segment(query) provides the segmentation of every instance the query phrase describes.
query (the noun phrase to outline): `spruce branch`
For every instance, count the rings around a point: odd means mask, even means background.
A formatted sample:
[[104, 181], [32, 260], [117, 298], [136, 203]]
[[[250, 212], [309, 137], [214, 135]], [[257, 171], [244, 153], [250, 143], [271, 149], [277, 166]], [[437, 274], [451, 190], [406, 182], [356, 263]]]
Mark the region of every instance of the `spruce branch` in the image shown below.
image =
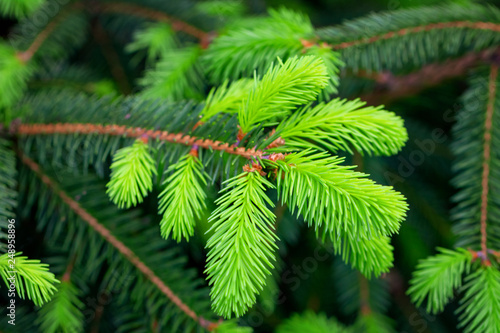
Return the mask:
[[464, 249], [458, 248], [455, 250], [451, 250], [443, 248], [438, 248], [439, 252], [437, 255], [427, 258], [419, 263], [410, 283], [411, 285], [407, 292], [418, 307], [427, 299], [427, 312], [436, 313], [443, 311], [445, 305], [449, 302], [453, 295], [453, 291], [462, 286], [462, 274], [469, 274], [471, 269], [472, 257], [471, 252]]
[[[22, 95], [27, 86], [27, 81], [33, 73], [33, 66], [30, 64], [26, 64], [19, 56], [13, 48], [1, 42], [0, 43], [0, 91], [3, 91], [0, 95], [0, 109], [9, 109]], [[11, 120], [6, 113], [0, 120], [8, 124]]]
[[212, 306], [215, 311], [226, 318], [230, 318], [233, 314], [238, 317], [244, 314], [256, 301], [256, 294], [263, 289], [266, 279], [270, 274], [275, 258], [274, 251], [277, 247], [275, 243], [277, 239], [273, 224], [275, 217], [273, 213], [267, 206], [274, 206], [264, 191], [268, 188], [273, 188], [273, 185], [252, 168], [247, 168], [248, 171], [226, 181], [225, 194], [216, 201], [218, 207], [212, 214], [209, 220], [213, 224], [209, 231], [212, 235], [208, 241], [206, 246], [209, 250], [207, 258], [206, 272], [212, 289], [210, 294], [212, 299]]
[[199, 219], [202, 212], [206, 207], [205, 201], [206, 195], [204, 187], [206, 187], [208, 175], [203, 170], [203, 165], [197, 156], [196, 147], [190, 153], [184, 156], [176, 163], [170, 166], [166, 173], [174, 172], [162, 183], [166, 186], [159, 196], [159, 214], [163, 215], [160, 225], [162, 237], [167, 238], [172, 234], [172, 238], [179, 243], [183, 237], [188, 241], [190, 236], [193, 236], [196, 219]]
[[487, 244], [488, 236], [487, 231], [488, 209], [488, 198], [490, 186], [490, 178], [489, 180], [490, 172], [491, 157], [492, 133], [492, 120], [495, 107], [495, 100], [497, 92], [497, 87], [498, 67], [494, 64], [492, 67], [491, 65], [488, 86], [488, 98], [484, 128], [483, 160], [482, 168], [481, 185], [482, 190], [481, 195], [481, 215], [480, 219], [481, 229], [481, 249], [485, 257], [486, 264], [488, 263], [487, 252], [488, 254]]
[[306, 56], [302, 57], [295, 57], [288, 59], [285, 63], [281, 63], [277, 66], [272, 65], [262, 79], [256, 82], [248, 97], [237, 115], [243, 133], [247, 133], [261, 123], [265, 123], [273, 119], [279, 119], [289, 114], [291, 110], [299, 105], [307, 103], [315, 100], [322, 89], [327, 86], [328, 79], [327, 70], [321, 59], [313, 56]]
[[407, 132], [400, 117], [379, 107], [365, 106], [365, 103], [358, 100], [351, 101], [334, 99], [326, 104], [322, 103], [314, 107], [307, 107], [291, 116], [277, 127], [277, 131], [285, 141], [285, 146], [294, 148], [307, 149], [313, 142], [318, 148], [325, 147], [334, 152], [340, 150], [347, 151], [353, 153], [352, 147], [360, 153], [364, 152], [377, 155], [392, 155], [397, 153], [404, 145], [408, 138]]
[[[39, 260], [33, 259], [29, 259], [25, 256], [21, 256], [22, 252], [14, 253], [6, 253], [0, 256], [0, 274], [6, 286], [9, 286], [13, 283], [17, 296], [23, 299], [27, 298], [33, 301], [35, 305], [40, 306], [49, 301], [57, 290], [54, 284], [59, 283], [54, 274], [49, 271], [48, 264], [42, 264]], [[10, 280], [14, 277], [14, 282]]]
[[40, 309], [39, 314], [38, 323], [43, 332], [52, 333], [56, 333], [60, 332], [69, 333], [84, 332], [84, 316], [82, 311], [84, 307], [83, 302], [78, 298], [81, 296], [81, 292], [68, 280], [62, 280], [57, 292], [49, 303], [48, 303]]
[[369, 239], [354, 238], [345, 233], [340, 237], [330, 234], [335, 254], [341, 255], [343, 261], [351, 264], [352, 267], [358, 269], [366, 278], [379, 277], [383, 273], [387, 273], [393, 265], [394, 258], [393, 253], [394, 249], [390, 243], [390, 238], [386, 236], [374, 237]]
[[80, 218], [84, 221], [110, 244], [114, 248], [120, 253], [153, 284], [174, 304], [188, 316], [201, 326], [209, 330], [215, 329], [218, 325], [207, 320], [197, 314], [188, 306], [157, 276], [152, 269], [142, 262], [132, 250], [114, 236], [109, 229], [102, 224], [92, 215], [83, 208], [80, 204], [65, 193], [54, 180], [45, 174], [38, 164], [18, 150], [21, 161], [38, 176], [43, 183], [55, 194]]
[[155, 163], [149, 152], [148, 144], [138, 138], [132, 146], [122, 148], [115, 153], [111, 167], [111, 179], [107, 185], [108, 189], [107, 192], [113, 202], [121, 208], [129, 208], [142, 202], [147, 193], [152, 190], [152, 177], [156, 172]]
[[255, 84], [253, 80], [244, 78], [244, 79], [237, 80], [230, 83], [228, 80], [224, 81], [220, 86], [212, 89], [205, 100], [205, 105], [201, 113], [202, 117], [200, 121], [204, 122], [219, 113], [238, 113], [249, 93]]
[[285, 203], [292, 209], [293, 214], [297, 208], [297, 215], [303, 215], [309, 226], [314, 224], [316, 230], [322, 229], [326, 235], [331, 235], [333, 241], [345, 234], [352, 239], [363, 239], [368, 240], [374, 237], [386, 236], [397, 232], [402, 221], [406, 214], [407, 206], [403, 196], [390, 187], [378, 185], [366, 178], [367, 174], [351, 171], [352, 167], [339, 165], [344, 159], [330, 156], [325, 152], [316, 152], [307, 150], [299, 153], [290, 153], [280, 160], [265, 162], [278, 168], [276, 175], [278, 194], [281, 201]]
[[145, 76], [138, 82], [144, 89], [140, 94], [146, 98], [170, 98], [175, 100], [188, 99], [201, 99], [203, 87], [203, 81], [200, 66], [198, 62], [201, 50], [198, 46], [190, 46], [168, 52], [157, 62], [154, 69], [147, 70]]

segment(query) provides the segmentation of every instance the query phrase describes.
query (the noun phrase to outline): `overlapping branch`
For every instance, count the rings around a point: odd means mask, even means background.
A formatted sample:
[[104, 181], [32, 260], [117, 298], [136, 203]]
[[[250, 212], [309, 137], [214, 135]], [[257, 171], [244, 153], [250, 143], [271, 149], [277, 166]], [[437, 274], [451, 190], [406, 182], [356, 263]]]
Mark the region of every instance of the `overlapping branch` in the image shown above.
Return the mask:
[[454, 21], [456, 22], [447, 22], [433, 23], [425, 25], [408, 28], [404, 28], [396, 31], [392, 31], [384, 34], [375, 36], [368, 38], [340, 43], [338, 44], [331, 45], [332, 49], [336, 50], [340, 50], [360, 45], [371, 44], [381, 40], [385, 40], [393, 38], [426, 31], [439, 30], [451, 28], [465, 28], [500, 32], [500, 24], [485, 22]]
[[369, 72], [361, 71], [352, 75], [367, 78], [376, 81], [378, 85], [378, 90], [364, 95], [360, 98], [372, 105], [386, 104], [396, 99], [414, 95], [427, 88], [441, 83], [446, 80], [458, 77], [466, 74], [469, 69], [481, 63], [493, 61], [500, 56], [500, 48], [493, 48], [484, 50], [480, 52], [471, 52], [457, 59], [450, 59], [444, 62], [429, 64], [416, 71], [406, 75], [396, 76], [389, 72]]
[[15, 132], [19, 135], [61, 134], [96, 134], [122, 136], [132, 138], [147, 138], [190, 146], [197, 145], [198, 147], [226, 152], [227, 153], [241, 156], [250, 159], [256, 157], [262, 157], [264, 153], [260, 150], [252, 149], [247, 149], [219, 141], [204, 139], [180, 133], [170, 133], [167, 131], [154, 130], [135, 127], [137, 128], [117, 125], [109, 125], [73, 123], [59, 123], [57, 124], [21, 124]]

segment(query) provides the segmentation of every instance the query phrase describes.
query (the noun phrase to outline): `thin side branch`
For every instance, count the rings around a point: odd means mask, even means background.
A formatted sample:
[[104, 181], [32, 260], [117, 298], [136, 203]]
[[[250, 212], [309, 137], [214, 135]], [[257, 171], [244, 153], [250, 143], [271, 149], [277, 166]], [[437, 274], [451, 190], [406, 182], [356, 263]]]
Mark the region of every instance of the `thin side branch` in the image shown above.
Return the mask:
[[124, 136], [134, 138], [143, 138], [154, 139], [191, 146], [196, 145], [203, 148], [217, 150], [251, 159], [257, 157], [261, 158], [263, 154], [262, 150], [247, 149], [219, 141], [215, 141], [207, 139], [202, 139], [181, 133], [170, 133], [166, 131], [156, 130], [150, 130], [142, 128], [134, 128], [125, 126], [115, 125], [83, 124], [79, 123], [60, 123], [56, 124], [20, 124], [16, 132], [21, 135], [58, 134], [94, 134], [96, 133], [106, 135]]
[[211, 322], [197, 315], [193, 310], [183, 303], [181, 299], [147, 266], [124, 244], [120, 241], [104, 226], [75, 201], [71, 198], [62, 190], [58, 186], [51, 178], [44, 174], [39, 165], [19, 151], [18, 153], [22, 162], [28, 166], [41, 180], [48, 187], [83, 220], [86, 222], [97, 232], [122, 254], [140, 271], [165, 295], [187, 315], [197, 322], [203, 327], [209, 329], [213, 329], [217, 324]]
[[488, 87], [488, 100], [486, 112], [485, 125], [483, 152], [483, 169], [481, 187], [482, 185], [481, 204], [481, 216], [480, 220], [481, 226], [481, 249], [485, 256], [486, 263], [488, 261], [487, 254], [487, 227], [488, 205], [489, 181], [491, 154], [490, 150], [491, 148], [491, 137], [492, 119], [494, 110], [496, 90], [496, 82], [498, 74], [498, 67], [492, 64], [491, 68]]
[[181, 31], [192, 36], [203, 42], [207, 41], [211, 38], [210, 34], [199, 29], [187, 23], [172, 17], [162, 12], [157, 11], [148, 8], [126, 3], [109, 3], [99, 4], [98, 11], [102, 13], [118, 13], [141, 17], [156, 21], [161, 21], [170, 23], [173, 29], [177, 31]]
[[381, 40], [385, 40], [403, 36], [424, 31], [439, 30], [451, 28], [467, 28], [481, 30], [488, 30], [500, 32], [500, 24], [485, 22], [483, 22], [455, 21], [457, 22], [450, 22], [434, 23], [426, 25], [402, 29], [397, 31], [389, 32], [382, 35], [375, 36], [368, 38], [331, 45], [332, 49], [336, 50], [340, 50], [351, 47], [361, 45], [371, 44]]

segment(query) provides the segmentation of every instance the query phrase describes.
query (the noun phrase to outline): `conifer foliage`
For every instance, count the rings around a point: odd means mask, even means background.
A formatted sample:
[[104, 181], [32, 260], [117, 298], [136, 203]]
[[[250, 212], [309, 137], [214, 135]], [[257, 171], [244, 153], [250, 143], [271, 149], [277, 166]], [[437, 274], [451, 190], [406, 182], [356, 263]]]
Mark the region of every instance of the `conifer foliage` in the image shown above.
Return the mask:
[[[360, 313], [355, 322], [347, 325], [332, 317], [308, 311], [293, 315], [276, 327], [277, 332], [394, 332], [394, 325], [385, 315], [388, 306], [372, 306], [389, 296], [372, 288], [385, 282], [377, 279], [394, 267], [392, 236], [398, 233], [410, 207], [404, 196], [392, 186], [378, 183], [362, 171], [363, 157], [397, 155], [409, 139], [403, 118], [382, 106], [370, 105], [358, 98], [345, 98], [339, 90], [341, 68], [361, 75], [373, 70], [405, 71], [441, 59], [433, 47], [453, 57], [486, 50], [499, 41], [500, 11], [476, 5], [465, 11], [454, 6], [396, 11], [390, 24], [382, 25], [387, 14], [374, 15], [333, 27], [316, 29], [305, 14], [285, 8], [271, 9], [266, 16], [243, 16], [242, 4], [229, 1], [208, 1], [187, 5], [158, 1], [99, 1], [8, 0], [0, 2], [0, 15], [21, 19], [8, 41], [0, 41], [0, 219], [0, 251], [0, 273], [7, 287], [11, 262], [15, 262], [18, 297], [31, 300], [38, 310], [18, 325], [29, 332], [141, 331], [248, 333], [253, 329], [244, 323], [245, 315], [260, 303], [259, 295], [276, 293], [282, 251], [298, 227], [286, 220], [304, 221], [318, 241], [339, 257], [334, 270], [352, 278], [336, 279], [345, 285], [343, 299], [356, 298]], [[413, 302], [433, 313], [441, 312], [459, 289], [463, 293], [457, 317], [464, 332], [500, 332], [500, 201], [500, 110], [498, 65], [475, 71], [463, 98], [463, 115], [454, 127], [455, 185], [459, 190], [452, 215], [458, 240], [455, 250], [439, 248], [440, 253], [420, 262], [408, 290]], [[42, 261], [21, 256], [19, 242], [14, 244], [7, 221], [16, 219], [15, 229], [32, 227], [45, 238], [38, 252]], [[90, 311], [85, 301], [97, 292], [110, 293], [109, 302]], [[198, 271], [188, 266], [205, 256], [204, 268]], [[33, 24], [36, 16], [45, 15], [47, 22]], [[427, 40], [420, 53], [408, 54]]]

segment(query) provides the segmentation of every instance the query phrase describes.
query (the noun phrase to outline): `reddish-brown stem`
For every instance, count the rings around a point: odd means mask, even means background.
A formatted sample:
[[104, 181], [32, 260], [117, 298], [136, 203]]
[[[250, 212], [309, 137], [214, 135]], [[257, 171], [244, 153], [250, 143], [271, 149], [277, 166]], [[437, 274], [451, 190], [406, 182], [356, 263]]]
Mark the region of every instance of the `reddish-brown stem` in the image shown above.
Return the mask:
[[363, 39], [336, 44], [331, 46], [335, 50], [340, 50], [355, 46], [366, 44], [371, 44], [381, 40], [385, 40], [410, 34], [425, 31], [438, 30], [450, 28], [466, 28], [482, 30], [488, 30], [500, 32], [500, 24], [485, 22], [454, 21], [456, 22], [447, 22], [435, 23], [419, 26], [401, 29], [397, 31], [388, 32], [384, 34]]
[[180, 299], [152, 270], [137, 257], [133, 251], [120, 241], [104, 226], [94, 217], [90, 214], [76, 201], [71, 198], [62, 190], [58, 186], [51, 178], [44, 174], [39, 165], [18, 150], [21, 161], [31, 169], [41, 180], [44, 184], [60, 197], [61, 200], [71, 208], [76, 215], [77, 215], [114, 247], [141, 272], [166, 296], [187, 315], [200, 324], [204, 328], [214, 327], [215, 324], [199, 316]]
[[491, 148], [491, 135], [492, 121], [495, 102], [496, 88], [496, 82], [498, 74], [498, 67], [492, 64], [489, 78], [488, 91], [488, 101], [486, 110], [485, 125], [483, 152], [483, 165], [482, 180], [481, 184], [482, 188], [481, 199], [481, 215], [480, 220], [481, 228], [480, 226], [481, 234], [481, 250], [485, 256], [485, 260], [488, 260], [487, 253], [487, 229], [488, 207], [489, 179], [491, 154], [490, 150]]
[[150, 20], [169, 22], [174, 30], [181, 31], [194, 37], [200, 40], [201, 44], [205, 43], [211, 39], [211, 35], [187, 23], [172, 17], [164, 13], [147, 8], [127, 3], [120, 3], [104, 3], [99, 5], [98, 11], [104, 13], [118, 13], [142, 17]]
[[191, 146], [196, 145], [203, 148], [217, 150], [232, 154], [239, 155], [248, 159], [264, 156], [262, 150], [247, 149], [219, 141], [215, 141], [207, 139], [202, 139], [181, 133], [170, 133], [166, 131], [130, 127], [118, 125], [105, 125], [93, 124], [71, 123], [59, 123], [57, 124], [20, 124], [16, 132], [21, 135], [59, 134], [96, 134], [122, 136], [134, 138], [148, 138]]
[[109, 66], [111, 73], [119, 87], [121, 92], [126, 95], [131, 93], [131, 88], [125, 71], [121, 65], [120, 59], [116, 51], [111, 44], [113, 44], [108, 35], [98, 20], [95, 20], [92, 30], [95, 39], [100, 46], [103, 54]]

